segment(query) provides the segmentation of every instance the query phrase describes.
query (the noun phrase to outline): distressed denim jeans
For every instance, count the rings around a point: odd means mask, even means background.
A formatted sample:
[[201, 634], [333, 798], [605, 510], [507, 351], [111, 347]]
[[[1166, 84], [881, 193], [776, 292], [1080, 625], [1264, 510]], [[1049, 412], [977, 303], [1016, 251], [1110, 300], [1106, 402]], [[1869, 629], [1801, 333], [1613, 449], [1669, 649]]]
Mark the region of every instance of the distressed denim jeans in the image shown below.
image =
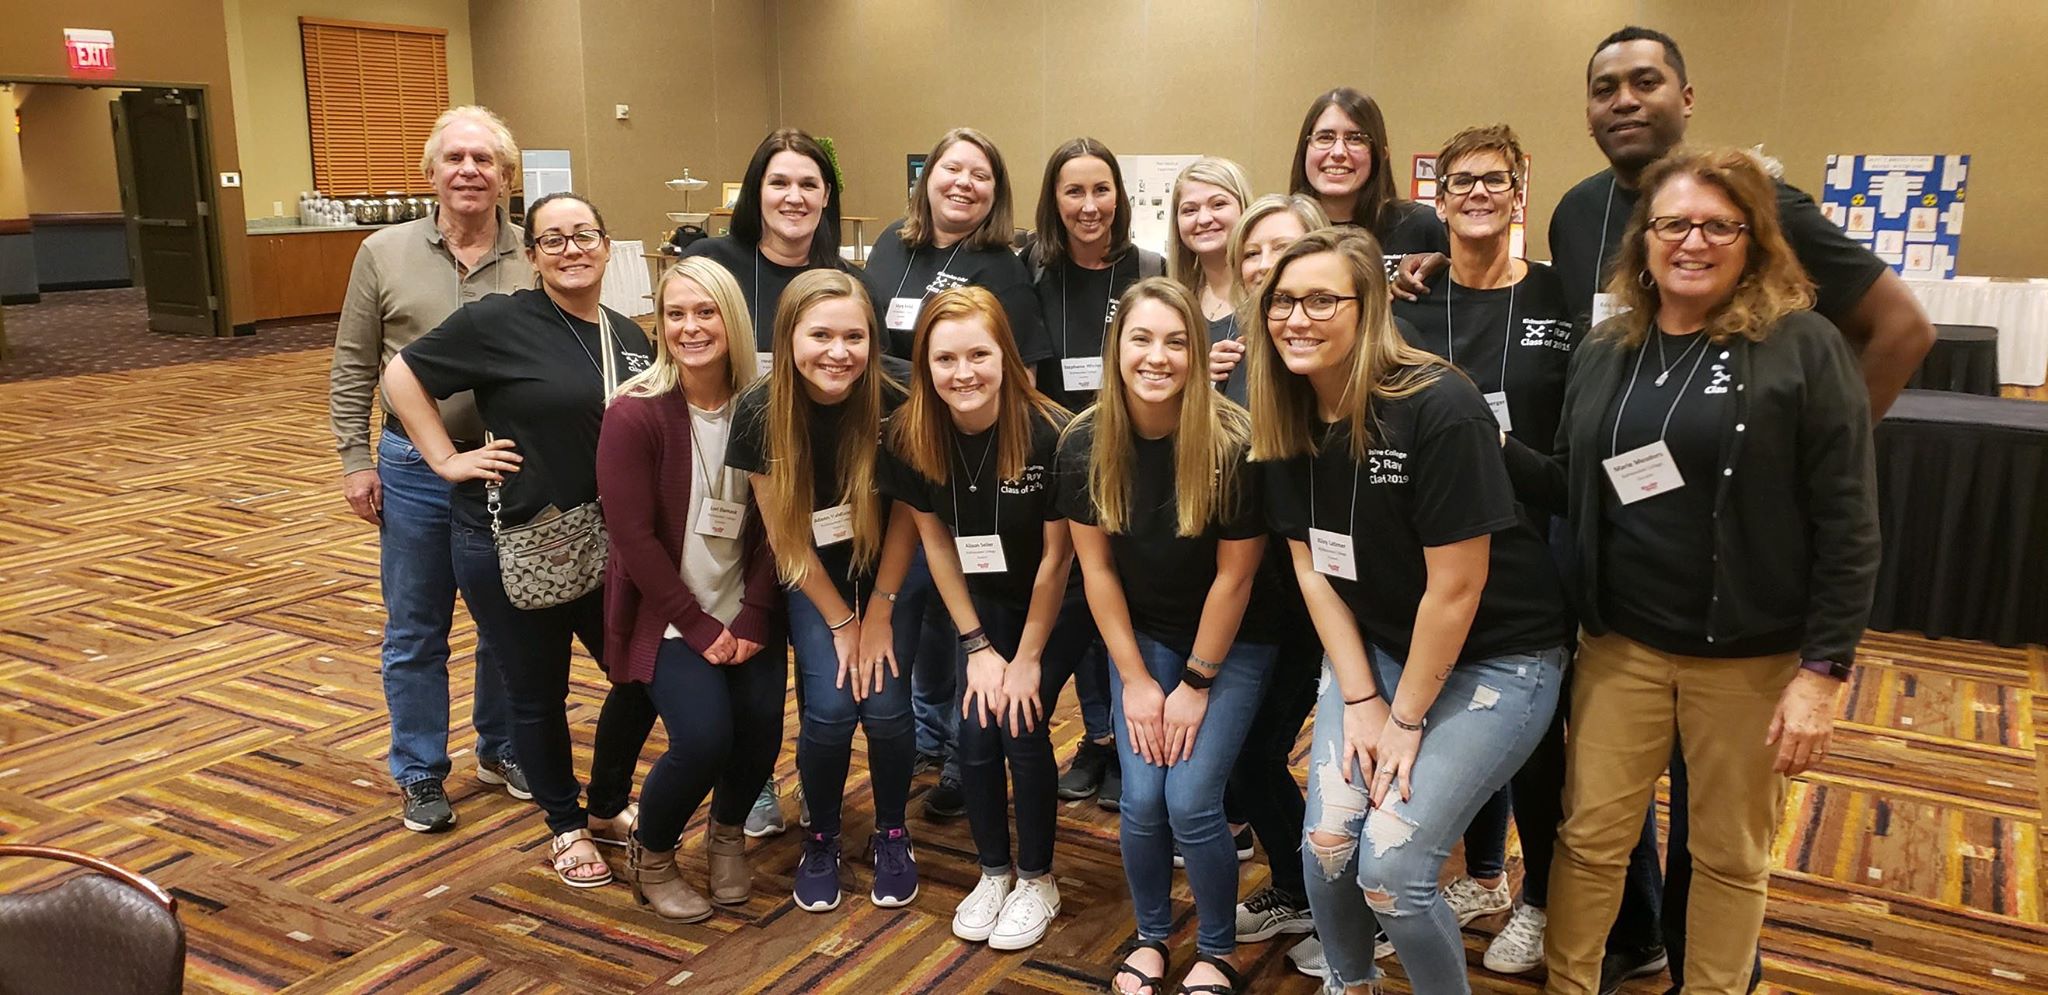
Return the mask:
[[[1476, 813], [1522, 764], [1540, 740], [1557, 704], [1567, 647], [1458, 663], [1427, 713], [1425, 730], [1411, 776], [1412, 798], [1402, 802], [1397, 787], [1380, 807], [1371, 807], [1363, 773], [1354, 765], [1348, 782], [1342, 767], [1343, 696], [1325, 661], [1315, 718], [1302, 851], [1307, 889], [1332, 984], [1361, 986], [1378, 976], [1373, 957], [1375, 925], [1385, 930], [1415, 991], [1436, 994], [1469, 992], [1465, 952], [1457, 920], [1440, 895], [1440, 868]], [[1374, 647], [1370, 655], [1377, 686], [1391, 701], [1404, 677], [1404, 663]], [[1419, 672], [1408, 679], [1434, 680]]]

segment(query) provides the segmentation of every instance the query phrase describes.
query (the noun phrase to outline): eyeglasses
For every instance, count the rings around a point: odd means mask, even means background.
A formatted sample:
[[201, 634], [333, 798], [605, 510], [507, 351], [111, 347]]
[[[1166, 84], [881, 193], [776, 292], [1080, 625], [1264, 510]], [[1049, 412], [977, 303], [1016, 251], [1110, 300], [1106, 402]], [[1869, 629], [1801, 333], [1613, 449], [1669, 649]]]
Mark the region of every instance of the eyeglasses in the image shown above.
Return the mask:
[[1511, 171], [1491, 171], [1483, 173], [1455, 172], [1446, 174], [1440, 179], [1444, 188], [1451, 195], [1466, 195], [1477, 185], [1482, 186], [1488, 192], [1497, 194], [1509, 192], [1515, 187], [1517, 176]]
[[1320, 292], [1298, 298], [1287, 294], [1274, 292], [1267, 303], [1266, 314], [1271, 321], [1282, 321], [1288, 319], [1299, 304], [1310, 320], [1326, 320], [1334, 316], [1341, 302], [1361, 300], [1357, 295], [1338, 295]]
[[1659, 240], [1669, 243], [1683, 243], [1695, 228], [1700, 230], [1706, 242], [1713, 245], [1728, 245], [1734, 243], [1749, 228], [1746, 224], [1731, 219], [1715, 218], [1699, 221], [1673, 216], [1661, 216], [1648, 219], [1646, 228]]
[[579, 250], [586, 253], [594, 251], [605, 242], [606, 233], [599, 229], [583, 229], [568, 235], [551, 233], [537, 237], [533, 243], [541, 252], [550, 255], [560, 255], [565, 252], [569, 243], [573, 241]]
[[1335, 147], [1340, 138], [1349, 151], [1364, 152], [1372, 147], [1372, 137], [1363, 132], [1355, 131], [1345, 132], [1341, 134], [1333, 130], [1321, 130], [1308, 135], [1307, 139], [1310, 147], [1320, 151], [1327, 151]]

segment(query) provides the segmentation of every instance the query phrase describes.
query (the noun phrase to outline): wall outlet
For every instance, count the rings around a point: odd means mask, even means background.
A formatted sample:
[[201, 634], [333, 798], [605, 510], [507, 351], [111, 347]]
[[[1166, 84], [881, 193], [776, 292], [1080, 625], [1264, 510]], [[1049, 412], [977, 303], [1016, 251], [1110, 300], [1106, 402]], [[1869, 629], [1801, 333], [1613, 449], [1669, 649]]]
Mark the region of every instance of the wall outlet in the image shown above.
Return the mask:
[[242, 185], [240, 172], [222, 172], [220, 175], [220, 185], [224, 188], [238, 188]]
[[273, 201], [273, 216], [281, 217], [284, 216], [284, 206], [282, 201]]
[[625, 104], [615, 104], [615, 120], [623, 120], [629, 119], [629, 105]]

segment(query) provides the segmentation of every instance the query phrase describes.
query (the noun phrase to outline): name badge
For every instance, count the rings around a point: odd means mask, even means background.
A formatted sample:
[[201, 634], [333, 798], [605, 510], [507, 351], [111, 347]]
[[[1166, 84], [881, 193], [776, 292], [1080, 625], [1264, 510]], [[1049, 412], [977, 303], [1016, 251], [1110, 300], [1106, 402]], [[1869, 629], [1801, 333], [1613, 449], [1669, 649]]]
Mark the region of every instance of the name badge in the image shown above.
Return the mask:
[[1064, 389], [1068, 391], [1082, 391], [1097, 390], [1101, 387], [1102, 360], [1099, 356], [1061, 359], [1061, 365]]
[[963, 572], [967, 574], [996, 573], [1006, 572], [1006, 561], [1000, 537], [996, 535], [955, 536], [956, 550]]
[[1308, 533], [1313, 567], [1317, 573], [1353, 581], [1358, 580], [1352, 538], [1347, 535], [1326, 530], [1311, 528]]
[[1502, 432], [1511, 432], [1513, 428], [1507, 395], [1505, 391], [1485, 393], [1484, 397], [1491, 410]]
[[1618, 295], [1605, 292], [1596, 292], [1594, 296], [1591, 319], [1595, 328], [1608, 319], [1627, 312], [1630, 309], [1623, 305]]
[[913, 330], [922, 304], [922, 298], [908, 297], [899, 297], [891, 299], [886, 311], [885, 322], [886, 327], [892, 330], [907, 332]]
[[1625, 505], [1682, 488], [1684, 483], [1671, 452], [1663, 441], [1658, 441], [1603, 460], [1603, 465], [1620, 501]]
[[853, 536], [853, 507], [849, 504], [843, 504], [816, 511], [811, 515], [815, 544], [820, 548], [848, 540]]
[[709, 497], [703, 502], [695, 530], [697, 534], [727, 539], [738, 539], [744, 526], [745, 504]]
[[757, 377], [767, 377], [771, 372], [773, 364], [773, 351], [757, 351], [756, 356]]

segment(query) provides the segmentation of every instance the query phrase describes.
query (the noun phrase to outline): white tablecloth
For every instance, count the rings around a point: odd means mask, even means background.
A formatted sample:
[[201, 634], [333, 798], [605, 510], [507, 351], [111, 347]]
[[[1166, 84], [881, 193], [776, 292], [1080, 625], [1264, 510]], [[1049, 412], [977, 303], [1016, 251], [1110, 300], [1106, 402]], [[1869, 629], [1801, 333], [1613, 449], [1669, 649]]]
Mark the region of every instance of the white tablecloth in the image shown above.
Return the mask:
[[1985, 325], [1997, 328], [1999, 378], [2002, 383], [2038, 387], [2048, 380], [2048, 281], [1991, 281], [1981, 278], [1964, 277], [1948, 280], [1905, 280], [1906, 284], [1935, 323]]
[[601, 299], [603, 304], [629, 317], [637, 317], [655, 311], [651, 298], [651, 286], [648, 268], [643, 260], [644, 242], [637, 240], [617, 240], [612, 243], [610, 260], [605, 273]]

